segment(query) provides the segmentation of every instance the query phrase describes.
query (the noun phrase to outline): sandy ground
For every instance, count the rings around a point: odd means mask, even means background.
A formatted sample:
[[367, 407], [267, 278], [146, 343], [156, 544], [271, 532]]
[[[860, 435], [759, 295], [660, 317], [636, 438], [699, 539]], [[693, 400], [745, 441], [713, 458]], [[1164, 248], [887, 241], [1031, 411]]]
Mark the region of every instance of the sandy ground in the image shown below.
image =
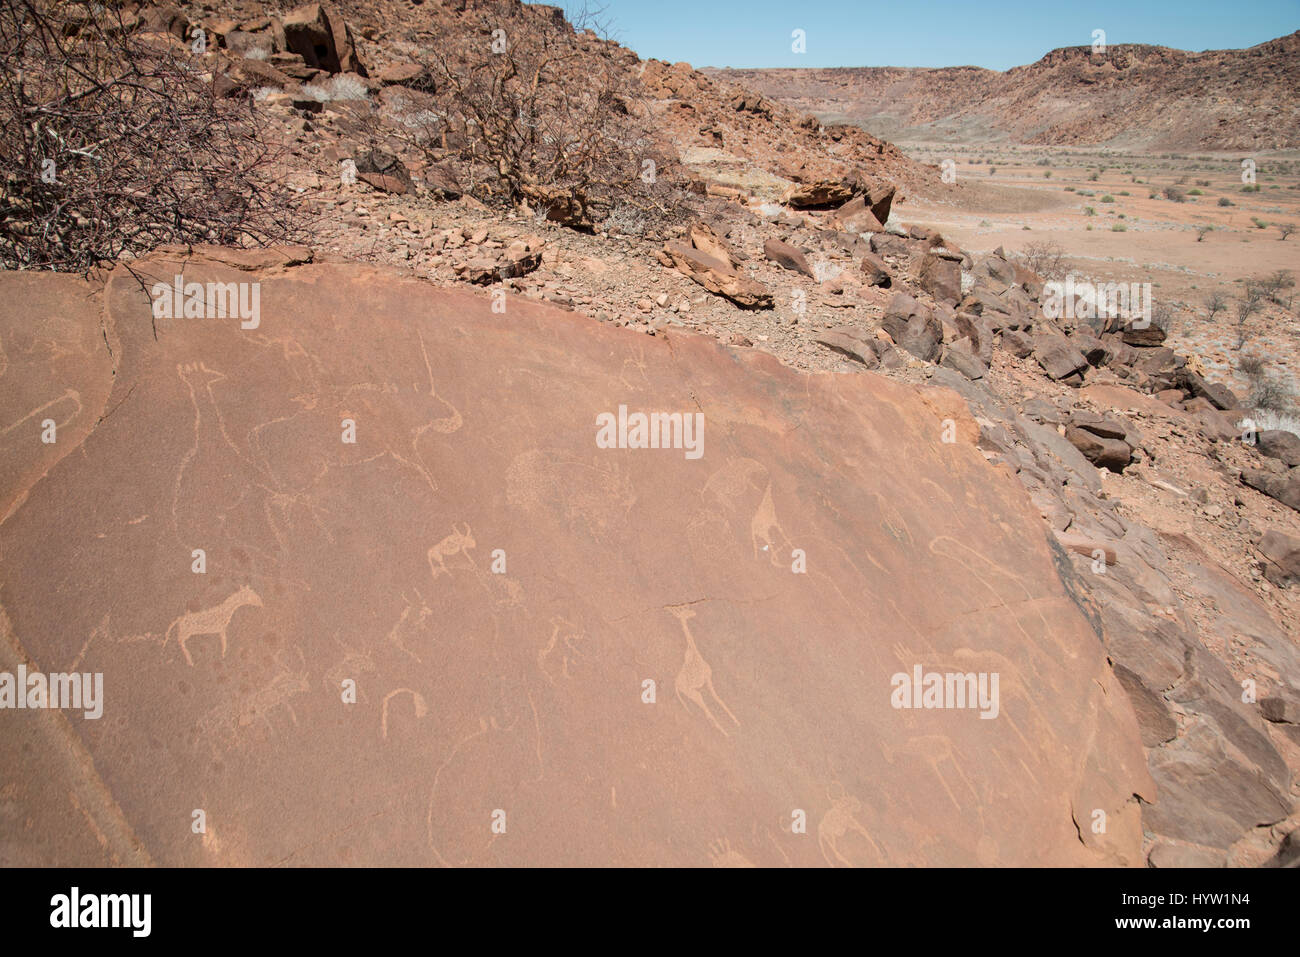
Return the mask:
[[[1238, 390], [1249, 390], [1237, 367], [1240, 355], [1258, 355], [1295, 386], [1300, 375], [1300, 329], [1283, 308], [1270, 308], [1249, 320], [1247, 342], [1239, 352], [1233, 310], [1246, 280], [1282, 270], [1300, 271], [1300, 232], [1283, 241], [1277, 223], [1300, 224], [1300, 159], [1295, 152], [1255, 156], [1257, 191], [1243, 191], [1241, 156], [1138, 155], [1035, 148], [988, 147], [946, 152], [931, 145], [902, 145], [914, 157], [941, 167], [949, 159], [957, 188], [920, 197], [898, 208], [902, 218], [938, 229], [977, 255], [1000, 246], [1017, 253], [1033, 242], [1050, 241], [1060, 244], [1076, 274], [1100, 282], [1151, 282], [1153, 299], [1170, 307], [1175, 318], [1171, 346], [1201, 355], [1209, 368]], [[1228, 300], [1228, 309], [1210, 320], [1205, 301], [1216, 290]], [[1187, 194], [1185, 202], [1175, 202], [1162, 195], [1167, 186], [1178, 186]], [[1198, 226], [1213, 227], [1198, 239]], [[1223, 197], [1233, 205], [1218, 205]]]

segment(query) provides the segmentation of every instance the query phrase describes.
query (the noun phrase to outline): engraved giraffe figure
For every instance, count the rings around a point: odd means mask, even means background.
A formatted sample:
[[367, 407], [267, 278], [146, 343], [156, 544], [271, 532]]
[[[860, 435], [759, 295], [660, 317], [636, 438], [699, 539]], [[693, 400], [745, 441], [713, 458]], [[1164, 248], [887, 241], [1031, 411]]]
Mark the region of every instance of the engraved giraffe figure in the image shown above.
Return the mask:
[[751, 540], [756, 558], [759, 554], [759, 541], [764, 543], [763, 551], [771, 551], [770, 559], [774, 566], [781, 563], [777, 549], [778, 533], [781, 541], [789, 543], [777, 517], [772, 496], [772, 487], [769, 481], [762, 499], [751, 520]]
[[180, 616], [167, 629], [164, 639], [164, 647], [175, 629], [179, 644], [188, 664], [193, 667], [193, 661], [186, 644], [190, 638], [203, 635], [218, 635], [221, 640], [221, 652], [223, 659], [227, 649], [227, 630], [235, 612], [240, 608], [249, 605], [262, 608], [263, 603], [259, 595], [250, 587], [245, 584], [217, 606]]
[[[445, 563], [445, 558], [458, 554], [462, 554], [474, 565], [473, 559], [468, 555], [468, 550], [477, 547], [470, 527], [466, 522], [464, 532], [460, 532], [453, 522], [452, 527], [452, 533], [428, 550], [427, 556], [432, 575], [435, 579], [442, 573], [451, 574]], [[435, 558], [438, 564], [435, 568]]]
[[711, 681], [712, 669], [699, 652], [686, 622], [696, 614], [687, 607], [678, 606], [667, 609], [681, 622], [686, 640], [686, 648], [684, 662], [675, 680], [675, 690], [680, 701], [686, 706], [683, 695], [695, 703], [725, 736], [729, 736], [706, 703], [700, 689], [706, 688], [713, 699], [739, 728], [740, 723], [718, 695]]

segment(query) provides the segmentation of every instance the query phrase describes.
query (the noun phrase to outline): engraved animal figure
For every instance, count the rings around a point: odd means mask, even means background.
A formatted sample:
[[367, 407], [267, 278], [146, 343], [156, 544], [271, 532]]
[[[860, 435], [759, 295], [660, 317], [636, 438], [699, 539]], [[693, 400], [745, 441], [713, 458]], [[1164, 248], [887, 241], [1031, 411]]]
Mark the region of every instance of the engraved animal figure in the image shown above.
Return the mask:
[[763, 543], [763, 552], [770, 552], [770, 560], [774, 565], [782, 563], [776, 548], [778, 541], [777, 534], [782, 541], [789, 543], [777, 518], [772, 496], [772, 487], [769, 481], [763, 497], [751, 520], [751, 538], [756, 558], [759, 554], [759, 542]]
[[681, 622], [686, 640], [686, 648], [684, 662], [675, 680], [676, 695], [686, 708], [684, 696], [696, 704], [725, 736], [729, 736], [712, 712], [701, 693], [702, 688], [706, 689], [716, 703], [739, 728], [740, 723], [717, 694], [711, 679], [712, 671], [710, 666], [701, 655], [686, 622], [696, 614], [687, 607], [675, 607], [667, 609]]
[[202, 717], [197, 724], [197, 730], [212, 746], [214, 756], [221, 754], [221, 749], [233, 746], [245, 729], [254, 728], [255, 722], [260, 722], [260, 733], [268, 738], [274, 737], [276, 731], [270, 719], [281, 709], [296, 727], [299, 721], [290, 699], [311, 689], [305, 658], [300, 649], [296, 649], [297, 662], [284, 663], [277, 655], [275, 661], [281, 670], [264, 686], [215, 708]]
[[[458, 554], [462, 554], [474, 564], [467, 551], [477, 546], [472, 534], [470, 526], [466, 523], [464, 532], [458, 531], [454, 522], [452, 528], [453, 532], [428, 550], [428, 560], [432, 574], [435, 579], [442, 573], [451, 574], [445, 563], [445, 558]], [[435, 568], [435, 558], [437, 563]]]
[[855, 815], [861, 810], [861, 802], [851, 795], [842, 794], [833, 800], [832, 807], [823, 815], [818, 825], [818, 845], [826, 861], [834, 867], [841, 863], [847, 866], [853, 866], [851, 861], [846, 858], [839, 852], [838, 842], [851, 832], [862, 835], [878, 856], [881, 852], [879, 847]]
[[187, 647], [188, 640], [195, 636], [218, 635], [221, 641], [221, 652], [223, 659], [227, 649], [227, 630], [234, 614], [241, 607], [248, 606], [263, 607], [263, 601], [251, 587], [244, 585], [220, 604], [211, 608], [182, 615], [169, 626], [164, 638], [164, 647], [174, 631], [187, 663], [192, 667], [194, 663]]
[[572, 677], [569, 666], [577, 661], [584, 655], [578, 643], [585, 641], [588, 636], [566, 619], [556, 617], [549, 620], [553, 627], [552, 634], [548, 643], [537, 655], [539, 669], [548, 682], [554, 683], [554, 679], [547, 669], [547, 662], [552, 654], [558, 652], [560, 659], [562, 676], [566, 678]]

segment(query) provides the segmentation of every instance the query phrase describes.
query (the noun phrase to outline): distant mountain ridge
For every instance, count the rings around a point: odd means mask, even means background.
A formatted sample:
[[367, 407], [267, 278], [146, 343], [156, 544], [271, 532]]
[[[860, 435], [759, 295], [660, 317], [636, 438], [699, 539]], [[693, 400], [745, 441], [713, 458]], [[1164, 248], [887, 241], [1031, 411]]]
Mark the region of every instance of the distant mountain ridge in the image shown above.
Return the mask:
[[1096, 55], [1089, 46], [1056, 48], [1034, 63], [1002, 72], [971, 66], [939, 68], [869, 67], [810, 69], [705, 70], [757, 89], [766, 95], [826, 120], [852, 123], [891, 140], [983, 142], [997, 140], [1040, 145], [1108, 145], [1130, 149], [1244, 151], [1300, 148], [1300, 112], [1296, 100], [1300, 82], [1300, 35], [1300, 31], [1246, 49], [1191, 52], [1144, 44], [1115, 45]]

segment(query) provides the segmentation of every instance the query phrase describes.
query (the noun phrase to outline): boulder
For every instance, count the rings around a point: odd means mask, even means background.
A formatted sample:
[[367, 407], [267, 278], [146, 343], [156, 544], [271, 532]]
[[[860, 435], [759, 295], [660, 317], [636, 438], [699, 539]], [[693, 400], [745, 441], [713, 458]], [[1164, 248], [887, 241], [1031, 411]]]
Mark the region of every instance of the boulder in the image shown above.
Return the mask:
[[1130, 463], [1132, 456], [1132, 449], [1123, 439], [1103, 437], [1090, 430], [1071, 425], [1066, 427], [1065, 438], [1091, 462], [1096, 466], [1106, 468], [1113, 472], [1121, 472]]
[[1260, 711], [1265, 719], [1273, 723], [1300, 725], [1300, 699], [1293, 694], [1278, 694], [1260, 699]]
[[382, 86], [399, 86], [430, 93], [436, 93], [436, 85], [429, 67], [414, 63], [393, 63], [380, 70], [376, 78]]
[[369, 75], [357, 55], [350, 29], [338, 11], [327, 3], [310, 3], [293, 9], [283, 18], [285, 43], [288, 50], [299, 55], [309, 67], [321, 69], [329, 73], [352, 72], [364, 77]]
[[881, 325], [896, 344], [918, 358], [927, 361], [935, 361], [939, 356], [943, 340], [942, 325], [931, 311], [906, 294], [901, 292], [895, 294], [886, 307]]
[[1130, 345], [1141, 347], [1153, 347], [1162, 345], [1167, 337], [1166, 329], [1152, 320], [1134, 320], [1125, 324], [1121, 330], [1122, 340]]
[[1005, 330], [1000, 333], [999, 340], [1002, 346], [1014, 356], [1021, 359], [1027, 358], [1033, 353], [1034, 347], [1033, 341], [1029, 335], [1021, 332], [1010, 330]]
[[956, 328], [959, 337], [969, 340], [972, 353], [978, 357], [986, 369], [992, 364], [993, 343], [995, 336], [991, 321], [984, 317], [958, 311], [952, 318], [952, 324]]
[[359, 151], [354, 159], [359, 178], [375, 188], [388, 193], [403, 194], [413, 191], [414, 187], [409, 171], [398, 157], [379, 149]]
[[876, 217], [864, 196], [856, 196], [834, 211], [829, 222], [837, 228], [855, 234], [883, 232], [884, 227], [881, 221]]
[[1274, 584], [1284, 586], [1300, 581], [1300, 539], [1271, 528], [1263, 536], [1258, 546], [1260, 552], [1264, 559], [1264, 575]]
[[1069, 337], [1070, 341], [1084, 356], [1091, 365], [1095, 367], [1101, 366], [1107, 363], [1111, 357], [1111, 352], [1106, 343], [1094, 336], [1085, 333], [1077, 332]]
[[1084, 410], [1076, 410], [1070, 413], [1067, 424], [1083, 429], [1103, 438], [1130, 440], [1131, 429], [1126, 424], [1108, 416], [1101, 415]]
[[843, 326], [817, 335], [817, 342], [863, 364], [869, 368], [875, 368], [879, 362], [873, 343], [873, 338], [855, 326]]
[[736, 256], [723, 237], [718, 236], [714, 229], [706, 223], [697, 221], [688, 228], [688, 237], [691, 245], [702, 253], [720, 261], [732, 268], [738, 267], [739, 261]]
[[1269, 496], [1295, 510], [1300, 511], [1300, 467], [1294, 467], [1287, 471], [1279, 473], [1256, 469], [1244, 469], [1241, 475], [1241, 482]]
[[890, 183], [881, 182], [870, 185], [865, 194], [866, 204], [877, 221], [883, 224], [888, 222], [890, 216], [892, 205], [896, 197], [896, 187]]
[[139, 11], [138, 29], [144, 32], [166, 33], [177, 38], [189, 42], [190, 36], [191, 22], [186, 14], [176, 5], [169, 3], [154, 7], [145, 7]]
[[786, 191], [780, 200], [784, 204], [796, 208], [823, 208], [842, 205], [852, 198], [854, 191], [850, 185], [838, 180], [818, 180], [806, 183], [794, 183]]
[[812, 268], [809, 264], [805, 252], [789, 244], [774, 238], [765, 241], [763, 249], [765, 257], [785, 269], [798, 272], [810, 278], [816, 278]]
[[1177, 740], [1151, 752], [1149, 762], [1159, 793], [1159, 800], [1144, 811], [1143, 824], [1149, 830], [1176, 839], [1215, 848], [1229, 848], [1246, 833], [1284, 819], [1290, 811], [1288, 798], [1265, 780], [1256, 764], [1241, 757], [1215, 723], [1202, 715], [1187, 720], [1187, 728]]
[[1034, 356], [1050, 379], [1062, 380], [1089, 368], [1089, 363], [1086, 357], [1063, 336], [1052, 334], [1038, 334], [1033, 337], [1033, 348]]
[[962, 298], [961, 283], [961, 268], [959, 262], [929, 251], [922, 259], [918, 272], [918, 282], [922, 289], [929, 293], [938, 301], [954, 305]]
[[[875, 376], [802, 373], [757, 350], [735, 350], [688, 331], [653, 337], [519, 298], [501, 316], [478, 290], [443, 287], [374, 264], [326, 262], [239, 272], [197, 248], [139, 258], [92, 283], [49, 273], [0, 275], [0, 337], [10, 361], [0, 372], [0, 422], [18, 423], [43, 401], [60, 421], [58, 444], [42, 444], [38, 420], [1, 432], [3, 596], [0, 671], [35, 664], [104, 675], [104, 721], [46, 709], [3, 711], [4, 861], [13, 866], [707, 866], [1133, 866], [1143, 862], [1138, 800], [1156, 800], [1133, 711], [1019, 481], [966, 444], [945, 444], [940, 419], [975, 428], [958, 395]], [[260, 328], [218, 319], [153, 322], [147, 285], [184, 273], [187, 282], [259, 282]], [[975, 673], [997, 697], [936, 710], [921, 706], [920, 676]], [[647, 449], [616, 427], [622, 405], [630, 415], [678, 414], [701, 426]], [[1081, 839], [1077, 819], [1104, 810], [1108, 834]], [[794, 807], [807, 811], [808, 836], [780, 834]], [[509, 813], [509, 837], [491, 840], [491, 809]], [[196, 803], [207, 812], [206, 840], [185, 826]], [[206, 549], [208, 574], [192, 574], [191, 547]], [[809, 575], [790, 572], [805, 547]], [[339, 703], [352, 678], [357, 703]]]
[[1300, 436], [1286, 430], [1263, 430], [1258, 433], [1256, 439], [1256, 450], [1264, 456], [1280, 460], [1286, 465], [1291, 467], [1300, 466]]
[[870, 251], [864, 251], [862, 255], [860, 269], [868, 286], [879, 286], [883, 288], [889, 288], [892, 281], [889, 270], [884, 261]]
[[1184, 366], [1178, 370], [1175, 379], [1176, 386], [1193, 396], [1205, 399], [1217, 409], [1227, 410], [1240, 408], [1240, 400], [1230, 388], [1221, 384], [1208, 382], [1204, 377]]
[[723, 296], [741, 308], [750, 309], [765, 309], [774, 307], [773, 295], [758, 282], [740, 274], [730, 265], [681, 242], [668, 242], [663, 250], [674, 267], [712, 293]]
[[941, 365], [956, 371], [970, 380], [981, 380], [987, 373], [987, 368], [973, 352], [973, 348], [968, 339], [964, 338], [944, 347]]

